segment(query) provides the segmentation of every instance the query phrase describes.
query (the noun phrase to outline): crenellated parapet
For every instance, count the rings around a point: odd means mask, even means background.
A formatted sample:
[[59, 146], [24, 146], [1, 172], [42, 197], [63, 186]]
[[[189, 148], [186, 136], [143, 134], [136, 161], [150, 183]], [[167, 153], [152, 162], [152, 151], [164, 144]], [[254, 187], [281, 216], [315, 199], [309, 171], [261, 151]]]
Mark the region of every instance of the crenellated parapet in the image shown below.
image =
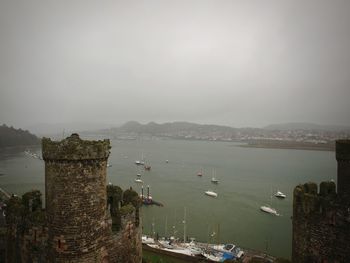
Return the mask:
[[92, 160], [105, 160], [109, 157], [111, 147], [109, 139], [102, 140], [96, 141], [84, 140], [80, 139], [79, 134], [73, 134], [65, 139], [58, 141], [53, 141], [49, 138], [42, 138], [42, 154], [45, 161], [55, 160], [62, 161]]
[[321, 182], [319, 192], [318, 187], [316, 183], [311, 182], [296, 186], [294, 190], [294, 213], [298, 214], [302, 213], [306, 215], [315, 213], [319, 213], [321, 214], [333, 207], [334, 203], [337, 201], [336, 186], [332, 180], [327, 182]]

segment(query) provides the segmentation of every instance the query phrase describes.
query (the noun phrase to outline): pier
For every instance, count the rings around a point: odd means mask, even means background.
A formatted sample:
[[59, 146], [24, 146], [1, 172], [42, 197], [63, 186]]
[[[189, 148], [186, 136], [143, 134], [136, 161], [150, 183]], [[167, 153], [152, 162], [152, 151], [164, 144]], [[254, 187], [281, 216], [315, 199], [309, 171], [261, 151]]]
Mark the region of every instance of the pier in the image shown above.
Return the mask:
[[143, 191], [143, 187], [142, 185], [140, 197], [142, 201], [142, 204], [145, 205], [154, 205], [162, 207], [164, 206], [163, 204], [154, 200], [153, 199], [151, 195], [150, 194], [150, 190], [149, 190], [150, 188], [148, 184], [147, 189], [147, 196], [145, 196]]

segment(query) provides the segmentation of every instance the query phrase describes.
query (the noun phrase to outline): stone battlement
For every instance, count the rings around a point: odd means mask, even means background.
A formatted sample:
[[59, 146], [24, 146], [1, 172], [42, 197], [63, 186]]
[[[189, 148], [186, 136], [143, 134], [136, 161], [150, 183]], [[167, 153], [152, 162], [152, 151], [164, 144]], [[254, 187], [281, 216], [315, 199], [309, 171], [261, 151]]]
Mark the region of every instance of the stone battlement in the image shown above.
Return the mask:
[[318, 193], [318, 184], [310, 182], [305, 184], [296, 186], [294, 190], [294, 209], [297, 213], [301, 212], [305, 214], [314, 213], [322, 213], [326, 211], [330, 208], [333, 203], [337, 201], [336, 186], [334, 182], [330, 181], [326, 182], [322, 182], [320, 185], [320, 190]]
[[318, 185], [315, 183], [311, 182], [296, 186], [294, 190], [294, 195], [297, 196], [301, 196], [306, 194], [311, 196], [327, 198], [332, 198], [333, 200], [336, 196], [336, 186], [334, 182], [332, 181], [325, 181], [327, 182], [322, 182], [321, 181], [319, 193], [318, 190]]
[[58, 141], [53, 141], [49, 138], [42, 138], [42, 153], [44, 161], [55, 161], [53, 160], [64, 161], [90, 160], [99, 159], [107, 159], [110, 153], [111, 145], [110, 147], [110, 142], [108, 139], [96, 141], [82, 140], [78, 134], [73, 134], [65, 139]]

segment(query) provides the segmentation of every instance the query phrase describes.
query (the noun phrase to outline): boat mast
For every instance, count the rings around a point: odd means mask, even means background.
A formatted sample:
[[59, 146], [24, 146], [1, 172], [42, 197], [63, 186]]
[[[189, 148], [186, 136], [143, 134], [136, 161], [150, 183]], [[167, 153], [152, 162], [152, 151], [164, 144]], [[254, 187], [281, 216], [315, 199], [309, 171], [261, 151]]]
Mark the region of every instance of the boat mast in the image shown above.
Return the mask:
[[184, 238], [183, 239], [185, 244], [186, 242], [186, 207], [184, 207], [184, 218], [183, 222], [184, 226], [184, 232], [183, 235], [184, 233]]
[[217, 228], [217, 234], [218, 232], [217, 237], [217, 241], [219, 245], [220, 243], [220, 223], [218, 223]]
[[175, 239], [175, 234], [177, 233], [176, 228], [176, 209], [174, 212], [174, 225], [172, 226], [173, 230], [173, 235]]
[[165, 237], [167, 237], [167, 216], [166, 214], [165, 221]]
[[152, 225], [152, 233], [154, 239], [155, 237], [155, 225], [154, 218], [153, 216]]

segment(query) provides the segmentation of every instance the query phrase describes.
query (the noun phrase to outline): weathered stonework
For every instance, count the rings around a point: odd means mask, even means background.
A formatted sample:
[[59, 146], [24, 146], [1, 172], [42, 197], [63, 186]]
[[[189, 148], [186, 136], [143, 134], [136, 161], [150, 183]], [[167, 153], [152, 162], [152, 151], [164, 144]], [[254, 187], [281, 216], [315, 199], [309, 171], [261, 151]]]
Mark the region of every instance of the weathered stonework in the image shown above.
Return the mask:
[[338, 163], [338, 190], [336, 193], [336, 186], [334, 182], [321, 182], [319, 193], [317, 184], [313, 183], [307, 183], [303, 185], [299, 185], [294, 189], [293, 212], [293, 224], [292, 261], [295, 263], [345, 263], [350, 262], [350, 200], [349, 196], [350, 188], [350, 141], [336, 141], [336, 156]]
[[[111, 216], [111, 206], [107, 199], [106, 170], [110, 147], [109, 140], [99, 141], [89, 141], [81, 140], [77, 134], [73, 135], [57, 143], [45, 137], [42, 142], [43, 158], [45, 162], [45, 178], [46, 210], [42, 212], [41, 207], [39, 212], [44, 214], [44, 220], [36, 220], [34, 225], [31, 219], [35, 213], [31, 207], [37, 208], [41, 201], [34, 200], [35, 194], [24, 195], [22, 199], [22, 205], [20, 209], [14, 209], [13, 220], [8, 222], [8, 241], [11, 251], [8, 255], [8, 262], [37, 262], [104, 263], [109, 262], [132, 263], [141, 262], [142, 258], [141, 230], [138, 224], [138, 207], [121, 200], [122, 192], [119, 187], [117, 206], [113, 208], [113, 216], [119, 220], [118, 231], [112, 231], [113, 218]], [[27, 211], [26, 221], [22, 220], [23, 211]], [[9, 260], [13, 256], [17, 257], [14, 261]], [[19, 257], [15, 255], [18, 251], [20, 251]], [[129, 205], [132, 209], [126, 209]]]

